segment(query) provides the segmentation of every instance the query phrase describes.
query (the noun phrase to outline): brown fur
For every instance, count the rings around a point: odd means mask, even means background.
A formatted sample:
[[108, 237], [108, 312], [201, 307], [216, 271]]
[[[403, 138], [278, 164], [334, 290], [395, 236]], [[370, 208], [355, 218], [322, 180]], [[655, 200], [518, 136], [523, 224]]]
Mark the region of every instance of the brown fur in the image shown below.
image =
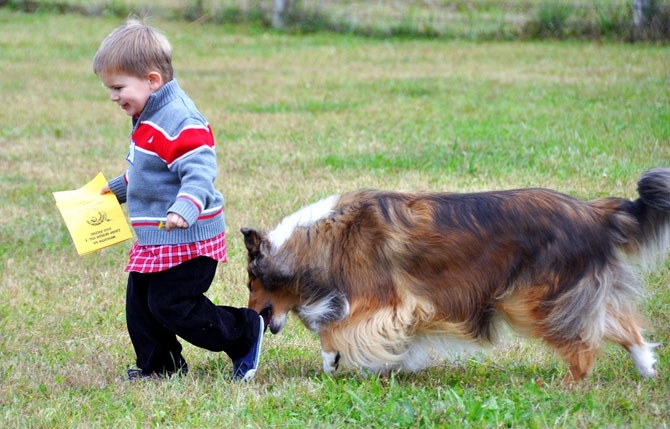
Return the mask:
[[488, 345], [496, 341], [499, 322], [503, 321], [522, 334], [543, 340], [565, 360], [569, 367], [565, 381], [580, 380], [588, 375], [605, 339], [628, 348], [642, 376], [654, 376], [652, 346], [643, 341], [637, 307], [641, 294], [641, 281], [633, 264], [667, 251], [670, 222], [670, 169], [658, 168], [643, 174], [638, 185], [640, 199], [609, 198], [586, 202], [546, 189], [527, 189], [467, 194], [441, 193], [406, 193], [366, 190], [355, 191], [332, 199], [332, 207], [322, 202], [323, 215], [297, 223], [278, 244], [267, 235], [246, 227], [242, 230], [249, 255], [249, 306], [263, 315], [274, 334], [283, 329], [287, 312], [295, 311], [304, 323], [321, 337], [324, 370], [331, 373], [339, 363], [379, 371], [402, 369], [414, 370], [434, 363], [430, 354], [457, 352], [460, 347]]

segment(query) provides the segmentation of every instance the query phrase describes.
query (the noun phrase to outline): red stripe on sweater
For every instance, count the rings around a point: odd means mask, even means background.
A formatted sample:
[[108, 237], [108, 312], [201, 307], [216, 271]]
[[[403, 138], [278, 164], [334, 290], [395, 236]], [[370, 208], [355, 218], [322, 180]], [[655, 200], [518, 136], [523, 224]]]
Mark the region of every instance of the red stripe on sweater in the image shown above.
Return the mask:
[[204, 146], [210, 148], [214, 148], [214, 140], [211, 128], [208, 124], [206, 128], [201, 127], [182, 129], [178, 135], [172, 138], [166, 135], [159, 129], [148, 123], [141, 123], [132, 136], [134, 142], [136, 147], [148, 152], [153, 152], [167, 163], [170, 164], [182, 156]]

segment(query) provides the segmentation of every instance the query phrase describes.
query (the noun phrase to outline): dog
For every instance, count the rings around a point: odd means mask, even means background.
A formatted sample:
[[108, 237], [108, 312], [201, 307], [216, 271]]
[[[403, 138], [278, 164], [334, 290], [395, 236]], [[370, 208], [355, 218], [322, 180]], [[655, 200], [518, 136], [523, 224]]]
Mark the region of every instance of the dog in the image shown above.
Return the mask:
[[656, 376], [655, 344], [647, 343], [641, 333], [641, 318], [637, 310], [643, 294], [641, 274], [650, 261], [663, 262], [670, 243], [670, 168], [652, 168], [639, 177], [637, 199], [601, 198], [586, 202], [549, 189], [537, 188], [470, 193], [395, 192], [365, 189], [325, 198], [283, 219], [276, 228], [266, 233], [247, 227], [241, 229], [248, 254], [248, 307], [258, 311], [273, 334], [279, 333], [286, 324], [288, 312], [295, 312], [301, 321], [320, 338], [324, 371], [332, 375], [339, 365], [380, 373], [420, 370], [463, 350], [488, 347], [497, 341], [503, 323], [526, 337], [541, 339], [568, 364], [564, 384], [587, 378], [605, 341], [616, 342], [628, 350], [641, 377]]

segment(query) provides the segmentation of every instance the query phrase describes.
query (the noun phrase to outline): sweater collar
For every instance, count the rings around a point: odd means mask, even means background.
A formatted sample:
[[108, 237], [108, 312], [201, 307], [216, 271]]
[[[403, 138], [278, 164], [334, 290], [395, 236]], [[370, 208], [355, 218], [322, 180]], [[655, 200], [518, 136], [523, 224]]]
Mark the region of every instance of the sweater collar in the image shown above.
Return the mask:
[[154, 113], [159, 110], [174, 99], [179, 97], [182, 93], [182, 91], [175, 77], [173, 79], [165, 84], [156, 91], [150, 95], [145, 106], [140, 115], [133, 117], [132, 120], [134, 128], [146, 118], [151, 116]]

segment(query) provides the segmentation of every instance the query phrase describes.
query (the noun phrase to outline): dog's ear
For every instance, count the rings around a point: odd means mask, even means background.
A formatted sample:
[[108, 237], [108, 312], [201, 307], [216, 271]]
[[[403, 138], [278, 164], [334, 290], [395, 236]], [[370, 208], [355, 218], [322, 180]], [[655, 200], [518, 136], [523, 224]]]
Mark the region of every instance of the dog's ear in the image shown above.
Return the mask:
[[245, 245], [248, 251], [249, 259], [252, 260], [257, 258], [260, 254], [261, 236], [257, 230], [250, 228], [242, 227], [241, 231], [244, 236]]
[[278, 263], [272, 258], [267, 257], [270, 243], [255, 229], [243, 227], [241, 231], [244, 236], [245, 245], [248, 251], [249, 260], [248, 269], [251, 277], [255, 277], [260, 279], [263, 286], [266, 290], [272, 290], [294, 282], [295, 274], [287, 270], [284, 264]]

